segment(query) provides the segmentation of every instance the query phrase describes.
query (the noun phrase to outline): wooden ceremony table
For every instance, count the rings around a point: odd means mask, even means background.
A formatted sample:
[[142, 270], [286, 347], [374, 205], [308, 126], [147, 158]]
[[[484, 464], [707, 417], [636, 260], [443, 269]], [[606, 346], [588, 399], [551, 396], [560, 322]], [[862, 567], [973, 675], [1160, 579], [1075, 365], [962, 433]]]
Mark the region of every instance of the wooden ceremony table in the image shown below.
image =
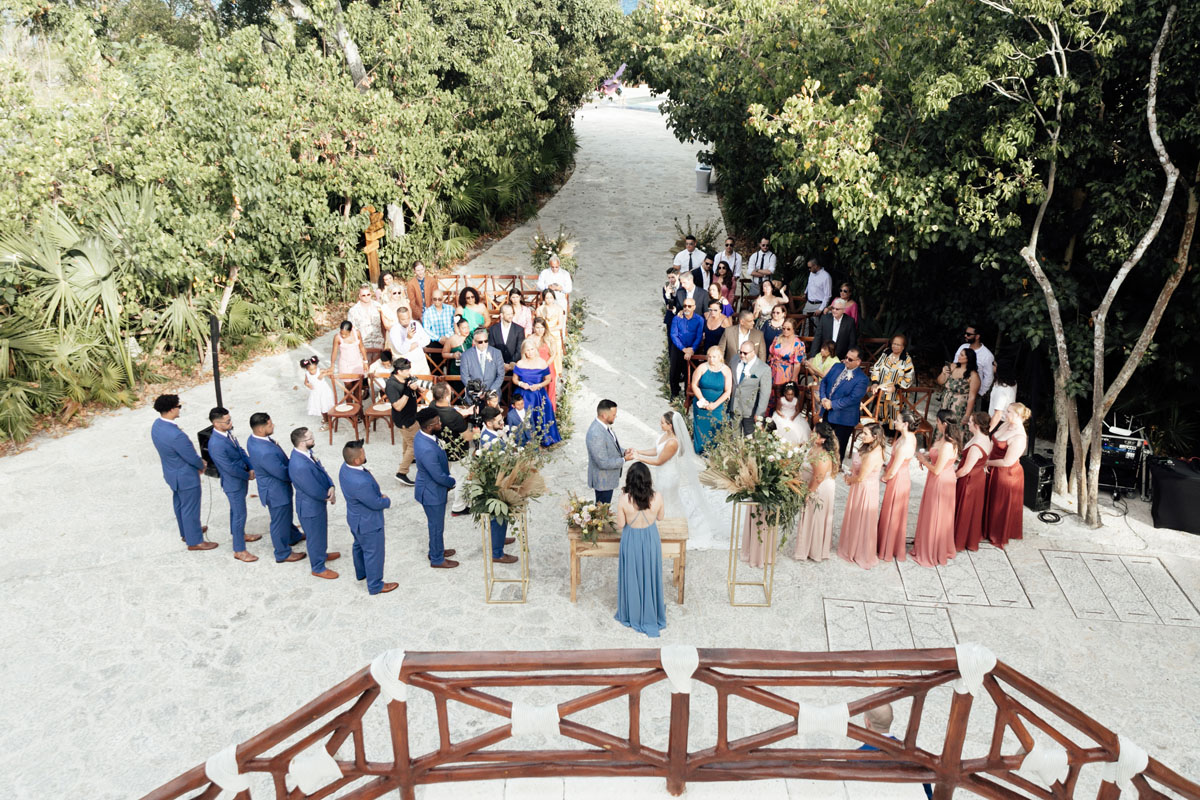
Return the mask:
[[[663, 559], [673, 559], [672, 582], [676, 588], [677, 603], [684, 603], [686, 566], [686, 548], [688, 531], [686, 519], [668, 518], [657, 522]], [[581, 580], [581, 557], [615, 557], [619, 556], [620, 531], [599, 535], [595, 543], [582, 539], [580, 528], [568, 527], [570, 546], [570, 602], [576, 602], [577, 590]]]

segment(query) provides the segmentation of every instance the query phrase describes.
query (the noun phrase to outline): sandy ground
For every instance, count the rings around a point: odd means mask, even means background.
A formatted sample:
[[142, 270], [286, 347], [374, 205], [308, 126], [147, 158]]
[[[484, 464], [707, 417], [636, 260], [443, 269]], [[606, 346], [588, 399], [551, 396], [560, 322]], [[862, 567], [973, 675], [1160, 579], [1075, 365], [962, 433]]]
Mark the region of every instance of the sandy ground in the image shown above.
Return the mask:
[[[539, 215], [472, 263], [467, 272], [524, 272], [532, 231], [566, 225], [579, 240], [577, 290], [589, 298], [583, 387], [576, 405], [576, 435], [546, 470], [553, 493], [531, 511], [531, 602], [511, 608], [484, 605], [480, 534], [467, 518], [447, 521], [447, 546], [459, 548], [461, 568], [448, 572], [426, 567], [424, 522], [408, 491], [391, 478], [399, 453], [382, 434], [368, 446], [369, 463], [395, 504], [387, 516], [387, 579], [401, 581], [402, 591], [373, 598], [353, 579], [343, 505], [330, 511], [330, 546], [344, 553], [337, 582], [313, 579], [304, 564], [274, 565], [266, 539], [249, 547], [262, 559], [248, 566], [231, 558], [226, 500], [214, 483], [206, 484], [203, 512], [218, 550], [192, 554], [181, 549], [148, 430], [155, 413], [147, 408], [105, 415], [84, 429], [0, 462], [6, 500], [0, 539], [8, 555], [0, 617], [9, 639], [0, 671], [7, 701], [0, 712], [0, 795], [21, 798], [121, 798], [137, 796], [287, 715], [388, 648], [416, 650], [642, 647], [649, 641], [615, 623], [616, 563], [586, 563], [580, 599], [570, 604], [562, 503], [568, 490], [586, 492], [583, 435], [597, 400], [609, 396], [621, 404], [616, 431], [628, 446], [650, 447], [664, 403], [657, 395], [652, 368], [662, 346], [657, 287], [671, 256], [674, 216], [716, 217], [715, 197], [694, 193], [694, 146], [677, 143], [645, 97], [581, 110], [578, 125], [581, 147], [574, 176]], [[1026, 538], [1003, 553], [987, 549], [938, 571], [884, 564], [869, 572], [835, 559], [819, 565], [780, 560], [772, 608], [730, 608], [725, 597], [726, 553], [714, 550], [690, 554], [686, 605], [667, 602], [668, 626], [659, 643], [811, 650], [932, 646], [975, 641], [1190, 777], [1199, 776], [1200, 686], [1193, 674], [1200, 651], [1200, 538], [1150, 527], [1147, 506], [1134, 500], [1129, 516], [1092, 532], [1071, 521], [1047, 527], [1026, 511]], [[251, 412], [269, 410], [282, 440], [296, 425], [309, 424], [296, 361], [308, 351], [329, 355], [326, 337], [294, 352], [264, 359], [225, 382], [225, 400], [244, 439]], [[422, 790], [424, 798], [665, 796], [661, 781], [518, 781]], [[769, 781], [736, 787], [692, 785], [691, 797], [886, 797], [880, 788]], [[203, 386], [183, 394], [185, 430], [204, 428], [212, 390]], [[699, 693], [692, 709], [693, 742], [710, 741], [715, 731], [714, 707]], [[643, 701], [648, 740], [665, 732], [666, 692]], [[348, 430], [318, 437], [318, 453], [335, 465]], [[382, 717], [368, 717], [368, 751], [383, 758]], [[266, 533], [266, 509], [251, 505], [248, 530]], [[454, 716], [456, 732], [476, 732], [487, 720]], [[596, 720], [616, 725], [625, 709], [604, 707]], [[986, 746], [986, 731], [971, 729], [967, 750]], [[758, 719], [748, 709], [736, 723], [749, 731]], [[923, 476], [914, 472], [913, 524]], [[924, 745], [941, 740], [936, 722], [921, 739]], [[432, 710], [416, 701], [410, 720]], [[425, 730], [414, 746], [431, 743]]]

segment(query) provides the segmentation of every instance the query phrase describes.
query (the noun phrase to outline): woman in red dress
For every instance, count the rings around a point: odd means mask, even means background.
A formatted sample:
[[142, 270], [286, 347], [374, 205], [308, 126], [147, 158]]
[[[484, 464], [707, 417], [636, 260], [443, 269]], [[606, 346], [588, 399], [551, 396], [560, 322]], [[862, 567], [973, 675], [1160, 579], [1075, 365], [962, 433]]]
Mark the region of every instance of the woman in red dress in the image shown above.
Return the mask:
[[931, 448], [928, 455], [922, 452], [917, 453], [917, 459], [928, 472], [919, 511], [912, 553], [915, 561], [922, 566], [931, 567], [947, 564], [956, 554], [954, 543], [955, 475], [953, 467], [962, 443], [961, 425], [947, 419], [947, 409], [941, 409], [938, 415], [938, 426], [942, 435]]
[[983, 515], [985, 503], [986, 471], [985, 467], [991, 442], [987, 433], [989, 420], [985, 412], [977, 411], [968, 416], [968, 428], [971, 438], [963, 450], [963, 457], [955, 474], [957, 478], [955, 500], [955, 547], [957, 551], [968, 550], [977, 551], [983, 535]]
[[917, 427], [918, 420], [911, 410], [902, 410], [895, 422], [895, 428], [899, 434], [892, 448], [892, 453], [882, 479], [886, 486], [880, 510], [878, 529], [878, 558], [883, 561], [899, 560], [906, 560], [907, 526], [911, 485], [910, 462], [916, 451], [916, 440], [912, 430]]
[[992, 544], [1002, 548], [1010, 539], [1022, 539], [1022, 510], [1024, 483], [1023, 471], [1018, 461], [1025, 451], [1027, 440], [1024, 424], [1030, 415], [1029, 409], [1021, 403], [1013, 403], [1005, 410], [1004, 421], [992, 435], [993, 446], [987, 461], [986, 500], [984, 516], [984, 533]]

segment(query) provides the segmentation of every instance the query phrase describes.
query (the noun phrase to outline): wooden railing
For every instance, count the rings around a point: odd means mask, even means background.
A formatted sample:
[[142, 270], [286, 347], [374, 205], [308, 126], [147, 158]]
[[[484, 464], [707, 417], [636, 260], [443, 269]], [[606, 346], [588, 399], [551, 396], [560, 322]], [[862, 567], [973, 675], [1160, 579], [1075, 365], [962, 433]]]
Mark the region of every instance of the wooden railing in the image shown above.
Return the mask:
[[[394, 792], [413, 800], [417, 785], [514, 777], [651, 776], [665, 778], [668, 791], [678, 796], [689, 781], [721, 781], [778, 778], [933, 783], [936, 800], [951, 798], [958, 787], [994, 800], [1075, 798], [1083, 766], [1115, 761], [1121, 753], [1117, 735], [1029, 678], [1000, 662], [985, 676], [978, 699], [950, 688], [960, 676], [956, 649], [816, 653], [737, 649], [700, 649], [692, 694], [671, 692], [668, 717], [655, 707], [644, 712], [653, 719], [669, 719], [668, 730], [643, 731], [643, 694], [667, 679], [657, 649], [579, 651], [406, 653], [399, 672], [411, 702], [419, 691], [432, 697], [433, 715], [410, 726], [408, 701], [385, 702], [390, 761], [367, 760], [366, 736], [384, 725], [364, 725], [364, 717], [380, 698], [380, 687], [365, 668], [272, 727], [240, 744], [235, 753], [239, 773], [268, 776], [276, 798], [338, 797], [366, 800]], [[803, 739], [786, 747], [772, 746], [796, 736], [802, 706], [781, 691], [833, 690], [840, 701], [851, 695], [846, 737], [878, 750], [805, 747]], [[499, 694], [578, 687], [573, 695], [557, 704], [557, 732], [566, 741], [544, 749], [495, 746], [511, 738], [514, 703]], [[341, 775], [310, 795], [286, 787], [290, 761], [314, 746], [334, 756]], [[1175, 797], [1200, 800], [1200, 787], [1152, 758], [1133, 782], [1141, 799]], [[1041, 748], [1053, 741], [1067, 752], [1067, 776], [1047, 787], [1016, 773], [1036, 741]], [[217, 797], [220, 790], [200, 764], [145, 796], [144, 800]], [[855, 718], [875, 707], [905, 703], [908, 718], [902, 736], [894, 739], [858, 724]], [[495, 724], [455, 741], [448, 714], [450, 700], [496, 716]], [[612, 733], [571, 717], [609, 702], [620, 702], [627, 723]], [[715, 742], [701, 749], [688, 749], [693, 698], [707, 719], [715, 715]], [[734, 738], [730, 727], [748, 728], [747, 703], [789, 718], [780, 724]], [[969, 728], [990, 733], [990, 746], [969, 757], [963, 754]], [[1103, 779], [1093, 795], [1099, 800], [1117, 800], [1121, 789]], [[417, 696], [417, 710], [428, 705], [428, 697]], [[729, 701], [736, 696], [741, 704], [732, 715]], [[425, 739], [431, 740], [423, 752], [413, 752]], [[645, 735], [666, 746], [654, 747], [644, 739]]]

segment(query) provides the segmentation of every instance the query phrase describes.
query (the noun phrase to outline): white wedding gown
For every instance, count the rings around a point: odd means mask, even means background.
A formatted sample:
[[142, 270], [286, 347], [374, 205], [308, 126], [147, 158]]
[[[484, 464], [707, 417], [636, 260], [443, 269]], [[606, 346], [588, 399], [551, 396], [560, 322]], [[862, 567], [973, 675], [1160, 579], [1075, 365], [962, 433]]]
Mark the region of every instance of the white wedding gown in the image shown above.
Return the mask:
[[[692, 473], [686, 481], [681, 478], [680, 459], [690, 455], [690, 438], [680, 440], [681, 447], [676, 456], [654, 468], [654, 486], [664, 497], [664, 518], [682, 518], [687, 520], [689, 534], [687, 548], [691, 550], [728, 549], [733, 507], [717, 492], [703, 487]], [[660, 455], [668, 440], [666, 433], [656, 442], [656, 455]]]

